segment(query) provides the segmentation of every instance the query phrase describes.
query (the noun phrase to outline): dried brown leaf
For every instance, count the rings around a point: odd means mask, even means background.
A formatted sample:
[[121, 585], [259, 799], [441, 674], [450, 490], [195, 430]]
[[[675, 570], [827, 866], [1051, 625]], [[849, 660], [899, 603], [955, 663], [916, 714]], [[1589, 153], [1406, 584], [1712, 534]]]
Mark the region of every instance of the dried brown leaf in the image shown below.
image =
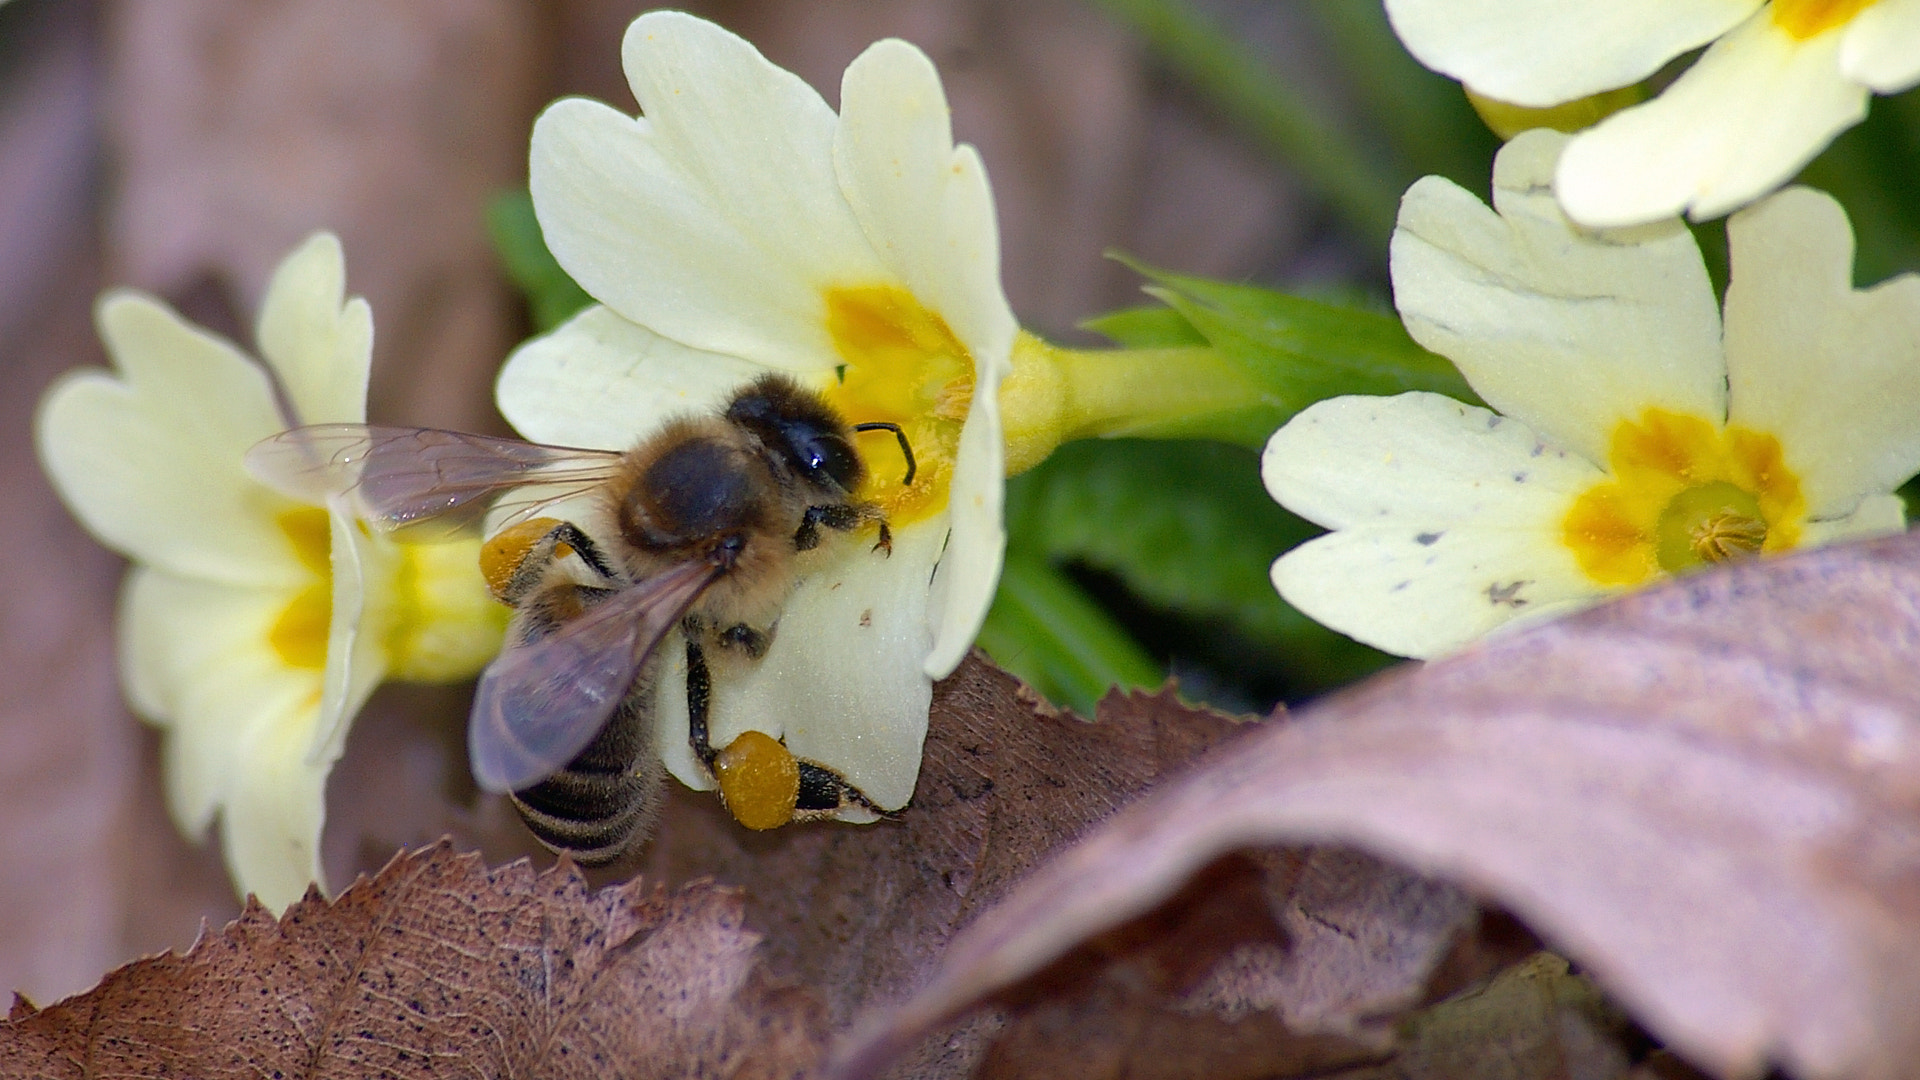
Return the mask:
[[1569, 972], [1565, 959], [1539, 952], [1526, 962], [1504, 970], [1490, 982], [1407, 1018], [1401, 1025], [1401, 1046], [1388, 1064], [1336, 1074], [1333, 1080], [1480, 1080], [1489, 1076], [1517, 1080], [1606, 1080], [1626, 1074], [1634, 1035], [1630, 1026], [1589, 980]]
[[838, 1052], [838, 1076], [865, 1075], [940, 1021], [1050, 963], [1088, 937], [1153, 908], [1226, 851], [1278, 843], [1346, 843], [1459, 883], [1502, 904], [1579, 963], [1660, 1039], [1719, 1074], [1755, 1074], [1772, 1061], [1804, 1076], [1915, 1076], [1920, 1067], [1920, 776], [1920, 534], [1700, 574], [1548, 626], [1492, 640], [1448, 660], [1403, 670], [1223, 749], [1190, 775], [1121, 814], [1034, 877], [955, 941], [937, 975], [895, 1015], [870, 1021]]
[[955, 931], [1000, 898], [1047, 855], [1213, 744], [1240, 732], [1243, 723], [1216, 713], [1185, 710], [1169, 715], [1172, 694], [1110, 694], [1094, 724], [1070, 714], [1040, 714], [1022, 696], [1024, 686], [976, 653], [936, 689], [921, 775], [911, 805], [893, 819], [866, 826], [802, 826], [755, 834], [735, 826], [711, 795], [677, 791], [649, 857], [649, 868], [669, 882], [707, 875], [746, 890], [749, 924], [767, 934], [770, 967], [826, 994], [835, 1020], [843, 1023], [868, 1002], [898, 997], [922, 979]]
[[0, 1076], [77, 1077], [124, 1075], [360, 1077], [369, 1076], [799, 1076], [817, 1059], [818, 1012], [809, 996], [772, 987], [754, 959], [759, 936], [743, 927], [739, 894], [705, 882], [671, 893], [636, 882], [594, 893], [568, 864], [537, 875], [523, 862], [489, 872], [476, 855], [457, 856], [444, 844], [395, 858], [375, 879], [363, 879], [333, 902], [311, 893], [277, 921], [255, 903], [220, 933], [206, 932], [186, 955], [165, 954], [120, 968], [89, 993], [34, 1012], [19, 1001], [0, 1028]]

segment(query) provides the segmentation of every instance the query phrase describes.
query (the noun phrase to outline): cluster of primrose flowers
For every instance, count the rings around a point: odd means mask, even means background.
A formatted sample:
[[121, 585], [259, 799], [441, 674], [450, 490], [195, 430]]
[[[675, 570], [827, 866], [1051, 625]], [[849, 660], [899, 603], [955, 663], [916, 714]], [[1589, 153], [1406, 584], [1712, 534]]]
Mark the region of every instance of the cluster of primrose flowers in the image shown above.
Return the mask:
[[[1549, 106], [1635, 82], [1686, 49], [1713, 44], [1664, 94], [1577, 135], [1520, 133], [1498, 155], [1492, 207], [1433, 177], [1406, 192], [1389, 254], [1396, 304], [1413, 339], [1452, 361], [1487, 407], [1432, 393], [1330, 397], [1297, 413], [1268, 442], [1262, 472], [1276, 500], [1333, 531], [1280, 557], [1272, 577], [1287, 601], [1340, 632], [1403, 656], [1441, 654], [1511, 620], [1538, 618], [1707, 564], [1905, 527], [1895, 487], [1920, 468], [1920, 280], [1852, 288], [1852, 232], [1836, 201], [1801, 187], [1770, 193], [1880, 93], [1920, 80], [1920, 0], [1387, 1], [1394, 24], [1418, 58], [1463, 80], [1488, 108]], [[1233, 372], [1196, 350], [1073, 352], [1020, 331], [1000, 284], [995, 211], [982, 161], [952, 139], [943, 88], [928, 58], [900, 40], [876, 43], [845, 71], [839, 110], [726, 30], [680, 13], [648, 13], [629, 27], [622, 57], [641, 115], [580, 99], [557, 102], [535, 125], [530, 160], [531, 195], [549, 248], [597, 303], [509, 357], [496, 387], [500, 412], [530, 441], [625, 450], [676, 416], [712, 410], [770, 369], [817, 390], [848, 419], [898, 424], [919, 462], [915, 484], [871, 462], [863, 491], [892, 525], [892, 556], [832, 560], [795, 582], [766, 655], [712, 692], [709, 735], [718, 746], [755, 731], [837, 771], [886, 812], [912, 798], [934, 681], [955, 669], [982, 625], [1001, 570], [1003, 481], [1066, 441], [1247, 408]], [[116, 371], [75, 373], [49, 392], [38, 417], [41, 458], [68, 504], [97, 537], [134, 560], [121, 603], [122, 681], [134, 711], [165, 728], [169, 805], [182, 832], [199, 837], [217, 816], [235, 886], [278, 908], [318, 881], [325, 780], [354, 716], [379, 681], [468, 679], [497, 652], [508, 612], [490, 600], [478, 566], [481, 538], [416, 540], [369, 530], [343, 496], [309, 506], [252, 480], [240, 463], [253, 442], [300, 423], [362, 421], [373, 325], [365, 302], [345, 299], [340, 245], [323, 233], [286, 258], [268, 290], [256, 333], [262, 364], [137, 293], [103, 296], [97, 318]], [[694, 789], [714, 786], [689, 744], [685, 664], [667, 661], [655, 689], [656, 740], [668, 771]], [[1764, 196], [1730, 219], [1731, 277], [1722, 305], [1680, 211], [1711, 217]]]

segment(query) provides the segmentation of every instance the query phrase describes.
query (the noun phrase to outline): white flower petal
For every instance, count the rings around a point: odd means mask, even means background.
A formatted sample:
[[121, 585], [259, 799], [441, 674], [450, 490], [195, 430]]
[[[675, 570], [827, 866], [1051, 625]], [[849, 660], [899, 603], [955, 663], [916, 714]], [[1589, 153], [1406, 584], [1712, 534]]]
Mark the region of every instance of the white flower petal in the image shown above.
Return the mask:
[[1416, 182], [1403, 199], [1390, 257], [1396, 304], [1413, 338], [1455, 362], [1475, 390], [1493, 407], [1593, 461], [1604, 461], [1614, 426], [1650, 406], [1717, 418], [1724, 415], [1724, 375], [1716, 299], [1691, 234], [1677, 221], [1618, 234], [1598, 235], [1573, 230], [1554, 202], [1546, 183], [1565, 136], [1538, 130], [1523, 134], [1503, 148], [1496, 162], [1494, 190], [1498, 216], [1465, 190], [1437, 176]]
[[551, 332], [524, 343], [511, 354], [497, 379], [496, 400], [501, 413], [523, 436], [535, 442], [600, 449], [626, 450], [671, 416], [716, 412], [744, 385], [767, 369], [734, 357], [695, 350], [654, 333], [600, 306], [592, 306]]
[[875, 250], [921, 303], [940, 316], [975, 358], [975, 384], [950, 491], [953, 538], [932, 584], [935, 642], [924, 664], [928, 676], [942, 678], [958, 665], [978, 631], [994, 595], [1005, 545], [1002, 511], [1005, 449], [999, 422], [997, 387], [1011, 368], [1010, 353], [1017, 325], [1000, 285], [997, 231], [992, 198], [983, 167], [971, 147], [953, 147], [945, 97], [937, 73], [923, 52], [904, 42], [888, 39], [870, 47], [846, 70], [842, 92], [842, 117], [833, 148], [841, 182]]
[[193, 326], [148, 296], [124, 291], [107, 294], [97, 306], [96, 321], [120, 376], [89, 369], [68, 374], [44, 396], [36, 421], [36, 440], [43, 465], [72, 512], [106, 545], [173, 573], [233, 584], [288, 585], [306, 576], [285, 534], [275, 526], [275, 515], [293, 505], [252, 480], [242, 469], [242, 455], [253, 443], [283, 428], [264, 372], [226, 342]]
[[298, 423], [363, 422], [373, 334], [371, 312], [364, 299], [345, 300], [345, 262], [338, 239], [325, 232], [314, 234], [280, 263], [273, 276], [262, 305], [257, 334], [261, 354], [284, 386]]
[[1880, 0], [1855, 16], [1846, 30], [1840, 57], [1840, 68], [1845, 77], [1882, 94], [1899, 93], [1920, 82], [1920, 0]]
[[831, 144], [836, 116], [801, 79], [766, 61], [750, 44], [712, 24], [678, 12], [653, 12], [633, 22], [622, 49], [628, 76], [644, 116], [636, 120], [599, 103], [578, 99], [557, 102], [534, 125], [529, 184], [546, 241], [563, 267], [590, 293], [617, 312], [685, 344], [789, 370], [825, 369], [840, 363], [825, 325], [824, 284], [885, 280], [834, 177]]
[[320, 838], [325, 818], [325, 790], [328, 766], [308, 763], [306, 751], [312, 739], [312, 712], [291, 711], [277, 716], [263, 714], [244, 738], [238, 750], [239, 763], [233, 786], [222, 813], [222, 842], [228, 870], [238, 892], [255, 894], [270, 911], [278, 913], [303, 896], [311, 883], [321, 883]]
[[890, 270], [925, 307], [939, 315], [982, 364], [1006, 366], [1017, 325], [1000, 285], [997, 229], [993, 203], [983, 167], [971, 147], [953, 147], [945, 95], [931, 61], [918, 49], [900, 40], [884, 40], [869, 47], [845, 71], [842, 94], [842, 116], [833, 145], [839, 179], [872, 247]]
[[1760, 7], [1759, 0], [1391, 0], [1385, 6], [1394, 28], [1411, 53], [1426, 66], [1460, 80], [1478, 92], [1511, 103], [1536, 107], [1552, 105], [1642, 80], [1675, 56], [1719, 36]]
[[1575, 137], [1560, 161], [1555, 190], [1571, 218], [1592, 226], [1631, 225], [1687, 211], [1696, 221], [1723, 215], [1788, 180], [1838, 133], [1866, 116], [1868, 90], [1840, 75], [1839, 55], [1843, 34], [1829, 33], [1801, 42], [1779, 29], [1764, 10], [1715, 44], [1656, 100], [1621, 111]]
[[1535, 613], [1558, 614], [1604, 594], [1565, 559], [1551, 531], [1483, 530], [1470, 523], [1447, 532], [1452, 544], [1436, 544], [1432, 550], [1414, 549], [1406, 533], [1370, 528], [1329, 534], [1292, 550], [1275, 562], [1271, 577], [1282, 598], [1320, 623], [1370, 646], [1397, 655], [1425, 659], [1448, 653], [1511, 621]]
[[950, 528], [947, 545], [931, 580], [928, 612], [934, 640], [922, 667], [928, 678], [942, 679], [957, 667], [975, 640], [994, 599], [1005, 556], [1004, 498], [1005, 494], [1004, 442], [1001, 436], [996, 395], [976, 391], [973, 406], [962, 435], [949, 492], [948, 514], [936, 520]]
[[[748, 729], [782, 738], [793, 753], [836, 770], [884, 810], [903, 808], [911, 797], [917, 777], [932, 688], [920, 665], [929, 647], [925, 586], [946, 536], [938, 522], [928, 520], [896, 531], [891, 556], [868, 552], [864, 544], [802, 582], [783, 610], [771, 648], [758, 664], [714, 673], [709, 737], [721, 749]], [[670, 772], [690, 787], [704, 790], [713, 786], [694, 761], [688, 742], [684, 650], [671, 644], [663, 659], [656, 713], [660, 750]]]
[[1387, 651], [1421, 658], [1447, 651], [1518, 615], [1599, 594], [1558, 535], [1570, 501], [1605, 475], [1577, 456], [1546, 446], [1522, 424], [1432, 393], [1410, 393], [1391, 398], [1343, 397], [1320, 402], [1297, 415], [1272, 436], [1263, 458], [1263, 477], [1275, 499], [1302, 516], [1338, 531], [1288, 552], [1272, 568], [1275, 584], [1287, 601], [1323, 624]]
[[381, 619], [369, 619], [369, 609], [391, 599], [384, 595], [369, 595], [369, 587], [389, 593], [399, 559], [391, 540], [370, 535], [365, 525], [349, 515], [344, 500], [329, 509], [331, 540], [332, 593], [322, 697], [305, 763], [321, 770], [322, 778], [343, 752], [345, 739], [353, 720], [388, 672], [388, 655]]
[[274, 590], [234, 587], [179, 577], [142, 567], [131, 575], [122, 597], [118, 628], [123, 640], [123, 680], [137, 686], [156, 708], [149, 716], [168, 731], [163, 753], [170, 810], [183, 834], [201, 835], [243, 769], [239, 753], [247, 733], [260, 723], [306, 714], [301, 730], [309, 730], [321, 697], [321, 671], [289, 668], [270, 647], [269, 634], [294, 594]]
[[1810, 517], [1821, 518], [1848, 513], [1862, 496], [1890, 491], [1920, 469], [1920, 278], [1908, 273], [1863, 292], [1852, 289], [1853, 236], [1844, 211], [1830, 195], [1804, 188], [1789, 188], [1728, 220], [1731, 274], [1726, 303], [1726, 344], [1732, 403], [1730, 420], [1777, 436], [1802, 485]]
[[1898, 534], [1906, 529], [1905, 503], [1899, 496], [1891, 494], [1867, 496], [1852, 514], [1838, 519], [1808, 522], [1804, 527], [1802, 542], [1804, 546], [1819, 546], [1843, 541]]

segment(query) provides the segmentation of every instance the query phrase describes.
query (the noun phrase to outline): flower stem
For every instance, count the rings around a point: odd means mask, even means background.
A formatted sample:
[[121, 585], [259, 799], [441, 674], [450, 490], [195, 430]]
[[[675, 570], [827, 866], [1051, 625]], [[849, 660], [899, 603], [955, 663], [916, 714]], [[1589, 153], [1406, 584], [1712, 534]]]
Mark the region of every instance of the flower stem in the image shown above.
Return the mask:
[[1014, 345], [1012, 374], [1002, 383], [999, 396], [1007, 453], [1007, 474], [1015, 475], [1041, 462], [1062, 442], [1085, 438], [1128, 436], [1165, 437], [1205, 433], [1208, 419], [1224, 413], [1236, 413], [1261, 400], [1260, 387], [1217, 349], [1202, 345], [1138, 349], [1078, 350], [1053, 345], [1022, 330]]

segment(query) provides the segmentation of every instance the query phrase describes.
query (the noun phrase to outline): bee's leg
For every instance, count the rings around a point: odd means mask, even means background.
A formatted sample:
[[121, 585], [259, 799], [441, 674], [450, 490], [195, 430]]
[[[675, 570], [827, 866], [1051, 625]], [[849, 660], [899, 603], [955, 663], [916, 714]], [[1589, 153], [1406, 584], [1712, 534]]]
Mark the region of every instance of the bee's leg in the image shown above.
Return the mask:
[[695, 755], [710, 774], [718, 755], [711, 745], [708, 723], [711, 698], [711, 678], [703, 650], [694, 634], [688, 633], [686, 637], [687, 674], [686, 679], [690, 745]]
[[859, 504], [829, 504], [809, 507], [804, 513], [801, 524], [794, 536], [795, 549], [799, 551], [811, 550], [819, 544], [819, 528], [823, 526], [840, 531], [851, 531], [869, 520], [879, 520], [879, 539], [873, 550], [891, 552], [891, 532], [875, 506]]
[[615, 579], [614, 570], [597, 545], [580, 529], [570, 522], [563, 522], [547, 534], [555, 540], [555, 557], [563, 557], [565, 553], [558, 550], [558, 545], [564, 545], [573, 549], [593, 570], [604, 578]]
[[804, 760], [798, 760], [799, 788], [795, 808], [796, 813], [811, 812], [821, 814], [837, 811], [850, 802], [877, 814], [882, 812], [869, 801], [866, 796], [836, 772], [823, 766]]
[[530, 525], [538, 528], [541, 518], [510, 527], [488, 540], [482, 556], [483, 573], [494, 573], [486, 568], [490, 558], [512, 560], [511, 573], [501, 582], [489, 577], [489, 587], [501, 602], [517, 607], [547, 581], [547, 570], [555, 560], [562, 558], [570, 551], [575, 552], [602, 578], [609, 581], [618, 581], [611, 567], [595, 543], [579, 528], [568, 522], [559, 522], [538, 535], [538, 539], [527, 539], [525, 530]]

